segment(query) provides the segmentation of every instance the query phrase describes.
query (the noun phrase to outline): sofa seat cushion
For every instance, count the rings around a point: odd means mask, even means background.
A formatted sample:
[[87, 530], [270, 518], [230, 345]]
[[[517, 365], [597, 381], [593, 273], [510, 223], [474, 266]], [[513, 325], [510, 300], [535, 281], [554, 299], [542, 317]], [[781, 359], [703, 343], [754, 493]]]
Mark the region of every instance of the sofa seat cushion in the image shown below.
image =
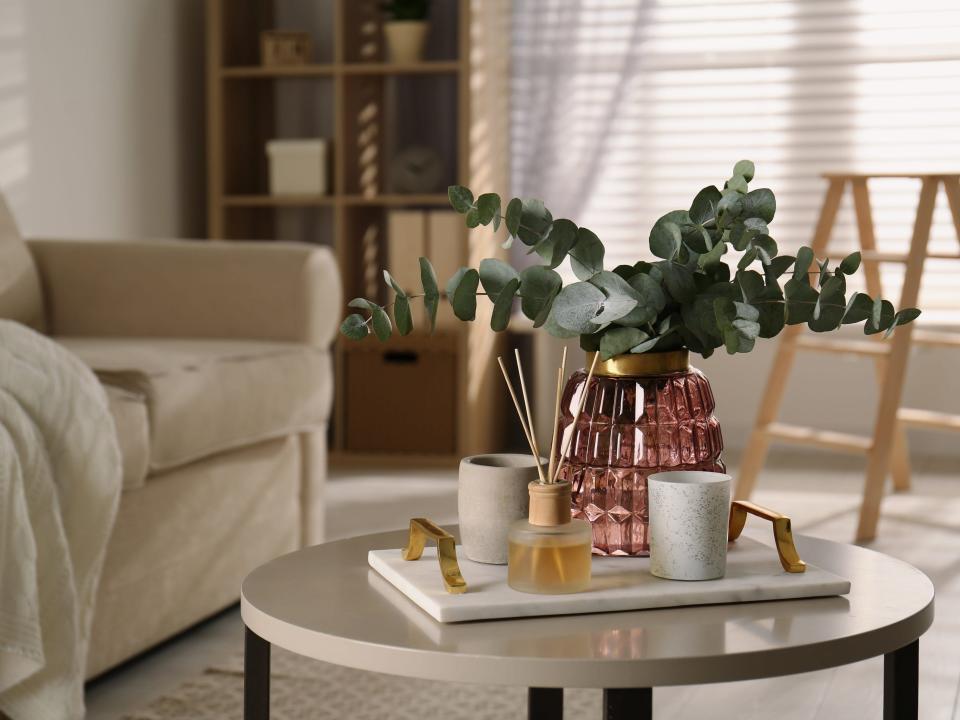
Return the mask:
[[149, 458], [149, 431], [147, 405], [144, 395], [110, 385], [104, 385], [108, 401], [108, 406], [116, 427], [118, 443], [121, 457], [123, 485], [123, 491], [142, 487], [148, 474]]
[[146, 397], [149, 426], [149, 468], [151, 473], [170, 469], [220, 452], [287, 435], [316, 429], [327, 423], [332, 395], [332, 373], [330, 353], [325, 349], [290, 343], [224, 340], [212, 340], [58, 337], [58, 341], [85, 361], [105, 383]]

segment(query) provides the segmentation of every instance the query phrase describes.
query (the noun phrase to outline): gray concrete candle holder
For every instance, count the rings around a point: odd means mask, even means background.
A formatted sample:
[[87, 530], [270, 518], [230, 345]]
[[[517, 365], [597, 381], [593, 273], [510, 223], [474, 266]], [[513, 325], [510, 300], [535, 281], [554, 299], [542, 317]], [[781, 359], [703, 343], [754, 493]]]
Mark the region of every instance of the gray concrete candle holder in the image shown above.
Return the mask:
[[462, 551], [473, 561], [494, 564], [506, 564], [508, 557], [507, 533], [513, 521], [527, 518], [529, 503], [528, 484], [538, 480], [537, 466], [532, 455], [518, 454], [487, 454], [463, 458], [460, 463], [458, 487], [458, 510]]

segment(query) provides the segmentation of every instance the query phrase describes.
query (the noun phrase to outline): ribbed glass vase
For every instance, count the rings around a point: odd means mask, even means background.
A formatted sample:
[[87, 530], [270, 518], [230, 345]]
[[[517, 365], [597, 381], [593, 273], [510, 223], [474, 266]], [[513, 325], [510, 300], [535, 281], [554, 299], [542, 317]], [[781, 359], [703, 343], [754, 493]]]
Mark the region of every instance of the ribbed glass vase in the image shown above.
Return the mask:
[[[573, 515], [590, 521], [593, 533], [593, 553], [603, 555], [645, 556], [649, 554], [647, 476], [665, 470], [700, 470], [722, 472], [726, 469], [721, 459], [723, 443], [719, 424], [714, 414], [715, 402], [709, 382], [701, 372], [689, 366], [688, 351], [681, 351], [617, 356], [608, 361], [598, 361], [589, 387], [585, 387], [587, 372], [580, 369], [570, 377], [562, 394], [558, 433], [558, 453], [572, 432], [568, 459], [562, 466], [559, 477], [572, 483]], [[583, 392], [588, 393], [581, 416], [573, 422]], [[587, 367], [594, 358], [588, 354]]]

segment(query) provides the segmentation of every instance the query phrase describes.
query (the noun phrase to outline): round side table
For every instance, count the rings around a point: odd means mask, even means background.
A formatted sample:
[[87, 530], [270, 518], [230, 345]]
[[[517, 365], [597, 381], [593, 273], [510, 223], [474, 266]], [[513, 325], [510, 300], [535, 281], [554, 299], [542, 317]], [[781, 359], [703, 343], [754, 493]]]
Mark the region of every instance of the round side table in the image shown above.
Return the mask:
[[325, 662], [376, 672], [426, 679], [529, 687], [529, 718], [561, 719], [564, 687], [604, 689], [604, 718], [651, 718], [653, 687], [745, 680], [813, 671], [884, 655], [884, 720], [917, 718], [919, 638], [932, 624], [934, 588], [924, 573], [899, 560], [862, 548], [799, 535], [795, 541], [803, 559], [852, 580], [847, 596], [583, 615], [441, 624], [433, 620], [366, 565], [370, 549], [401, 548], [406, 542], [405, 530], [359, 537], [311, 547], [278, 558], [252, 571], [242, 584], [241, 612], [245, 627], [245, 720], [268, 720], [271, 644]]

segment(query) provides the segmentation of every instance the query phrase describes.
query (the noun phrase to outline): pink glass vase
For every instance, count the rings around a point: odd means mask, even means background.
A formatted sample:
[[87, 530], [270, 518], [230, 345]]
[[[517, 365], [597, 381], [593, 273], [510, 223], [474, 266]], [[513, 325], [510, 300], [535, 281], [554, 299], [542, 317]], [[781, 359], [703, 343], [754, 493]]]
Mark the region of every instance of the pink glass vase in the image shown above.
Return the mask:
[[[687, 350], [659, 353], [617, 356], [608, 361], [598, 361], [589, 387], [585, 387], [586, 370], [578, 370], [568, 380], [562, 395], [558, 432], [558, 453], [572, 433], [567, 460], [560, 469], [560, 478], [572, 482], [573, 515], [590, 521], [593, 533], [593, 553], [603, 555], [645, 556], [649, 554], [647, 476], [665, 470], [700, 470], [722, 472], [726, 469], [721, 459], [723, 443], [719, 423], [713, 414], [715, 402], [708, 379], [698, 370], [689, 366]], [[582, 414], [573, 422], [583, 391], [587, 394]]]

